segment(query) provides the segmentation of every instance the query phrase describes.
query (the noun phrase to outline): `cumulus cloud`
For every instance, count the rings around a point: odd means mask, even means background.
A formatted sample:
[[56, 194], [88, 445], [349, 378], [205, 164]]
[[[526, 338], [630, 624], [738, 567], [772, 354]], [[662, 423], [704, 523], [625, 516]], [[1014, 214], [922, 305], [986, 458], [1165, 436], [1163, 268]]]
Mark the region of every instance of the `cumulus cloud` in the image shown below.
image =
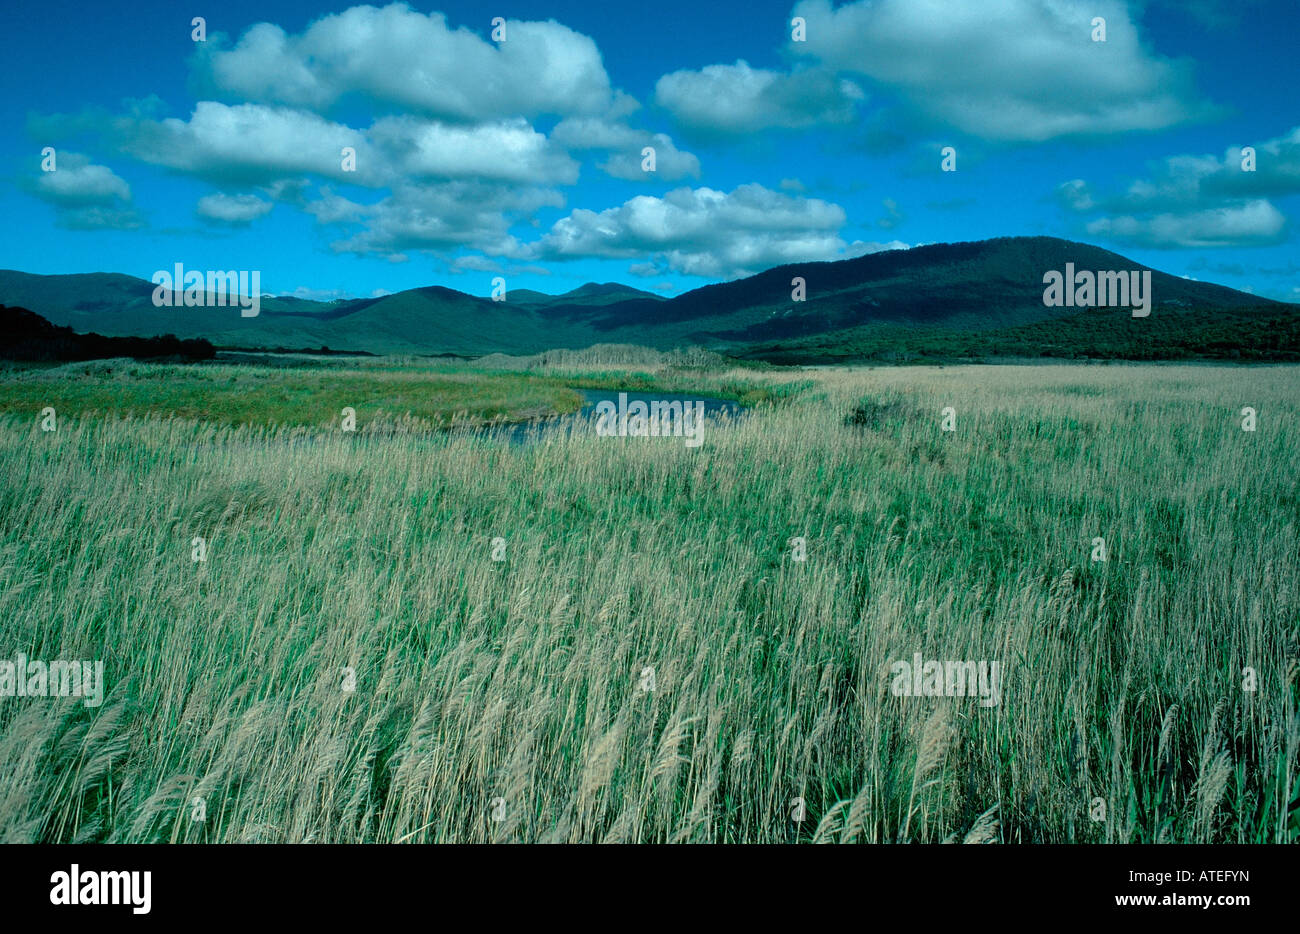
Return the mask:
[[1088, 185], [1084, 179], [1073, 179], [1058, 186], [1056, 194], [1062, 204], [1074, 211], [1087, 211], [1095, 208], [1095, 203]]
[[420, 14], [401, 2], [382, 7], [359, 6], [318, 19], [296, 36], [271, 23], [260, 23], [248, 29], [231, 49], [212, 41], [199, 49], [198, 74], [200, 82], [247, 101], [289, 105], [323, 113], [353, 95], [386, 109], [460, 121], [481, 121], [507, 117], [605, 113], [617, 103], [595, 41], [558, 23], [508, 20], [505, 42], [493, 42], [464, 27], [451, 29], [442, 13]]
[[[634, 198], [603, 211], [575, 211], [544, 229], [538, 212], [566, 207], [559, 188], [577, 183], [582, 163], [593, 162], [608, 175], [622, 180], [676, 182], [702, 175], [698, 157], [677, 147], [672, 137], [628, 125], [637, 102], [611, 86], [594, 41], [558, 23], [509, 21], [505, 43], [491, 42], [470, 29], [449, 27], [445, 17], [394, 4], [382, 8], [359, 6], [320, 18], [295, 34], [267, 22], [253, 26], [232, 42], [216, 35], [194, 54], [194, 87], [211, 92], [186, 115], [168, 116], [157, 97], [128, 105], [116, 116], [100, 111], [36, 122], [41, 128], [69, 133], [97, 132], [119, 152], [163, 169], [211, 182], [218, 190], [197, 201], [198, 216], [215, 223], [246, 226], [282, 203], [303, 211], [331, 230], [333, 250], [405, 262], [414, 251], [439, 254], [452, 269], [485, 271], [510, 262], [601, 256], [630, 260], [637, 274], [658, 280], [671, 272], [730, 279], [785, 262], [841, 258], [903, 244], [843, 240], [844, 209], [802, 196], [802, 182], [784, 179], [778, 192], [753, 183], [728, 192], [682, 187], [657, 198]], [[737, 63], [664, 75], [655, 96], [683, 125], [725, 133], [850, 122], [864, 94], [839, 65], [801, 63], [784, 72]], [[40, 196], [63, 207], [65, 222], [89, 226], [136, 224], [126, 183], [104, 167], [83, 167], [82, 175], [57, 182], [34, 182]], [[523, 244], [515, 234], [527, 226], [547, 230], [538, 241]], [[891, 228], [903, 217], [889, 202], [880, 227]], [[540, 117], [559, 117], [549, 135], [533, 126]], [[642, 171], [645, 147], [655, 149], [655, 172]]]
[[55, 171], [40, 173], [34, 187], [37, 194], [49, 202], [74, 207], [111, 204], [116, 201], [131, 201], [130, 186], [107, 166], [91, 164], [87, 156], [71, 152], [56, 156]]
[[821, 68], [805, 69], [789, 73], [753, 68], [743, 59], [732, 65], [711, 65], [697, 71], [683, 70], [664, 75], [655, 86], [655, 102], [670, 112], [683, 125], [698, 133], [713, 134], [742, 134], [770, 128], [797, 129], [823, 124], [847, 124], [855, 118], [856, 104], [866, 96], [855, 83]]
[[458, 273], [468, 271], [473, 271], [489, 273], [499, 273], [503, 271], [501, 264], [476, 253], [455, 258], [450, 265], [451, 272]]
[[[572, 151], [601, 150], [609, 154], [607, 160], [597, 167], [613, 177], [631, 181], [653, 180], [676, 181], [686, 177], [699, 178], [701, 165], [696, 155], [679, 150], [668, 135], [636, 129], [614, 120], [587, 117], [565, 119], [556, 125], [551, 134], [552, 140]], [[655, 152], [655, 172], [642, 170], [645, 147], [652, 147]]]
[[[660, 133], [647, 136], [643, 146], [633, 151], [621, 150], [610, 153], [609, 158], [597, 166], [612, 177], [630, 181], [676, 181], [686, 177], [699, 178], [700, 166], [698, 158], [691, 153], [679, 151], [669, 136]], [[655, 166], [653, 171], [644, 170], [646, 147], [654, 150]]]
[[1266, 245], [1282, 242], [1287, 219], [1267, 200], [1255, 200], [1236, 206], [1227, 206], [1181, 213], [1163, 213], [1145, 217], [1123, 216], [1097, 218], [1086, 225], [1090, 234], [1155, 248], [1191, 248]]
[[197, 214], [201, 217], [221, 223], [238, 226], [246, 225], [270, 212], [274, 206], [273, 202], [248, 194], [232, 195], [218, 192], [200, 198], [196, 207]]
[[1282, 135], [1255, 145], [1254, 171], [1248, 171], [1242, 146], [1228, 147], [1222, 156], [1179, 154], [1155, 163], [1151, 177], [1135, 179], [1121, 192], [1109, 195], [1095, 194], [1083, 179], [1075, 179], [1059, 185], [1057, 195], [1067, 208], [1081, 214], [1105, 214], [1086, 223], [1087, 232], [1137, 244], [1164, 248], [1242, 246], [1279, 243], [1285, 236], [1287, 223], [1284, 215], [1269, 201], [1269, 197], [1300, 193], [1300, 126]]
[[1124, 207], [1150, 209], [1193, 204], [1205, 198], [1277, 197], [1300, 193], [1300, 125], [1281, 136], [1255, 144], [1254, 171], [1246, 171], [1243, 146], [1228, 147], [1222, 157], [1207, 155], [1182, 155], [1171, 157], [1158, 164], [1152, 178], [1136, 180], [1117, 204]]
[[[806, 42], [790, 42], [788, 51], [840, 72], [862, 75], [898, 92], [912, 106], [947, 125], [980, 138], [1011, 141], [1040, 141], [1063, 136], [1105, 134], [1164, 128], [1209, 115], [1211, 109], [1197, 99], [1188, 63], [1159, 57], [1143, 44], [1125, 5], [1119, 0], [1097, 0], [1083, 5], [1059, 0], [988, 0], [978, 3], [954, 3], [949, 0], [861, 0], [833, 9], [829, 0], [799, 0], [791, 14], [806, 19]], [[1091, 42], [1092, 17], [1106, 18], [1107, 41]]]
[[563, 197], [551, 189], [494, 185], [474, 179], [430, 184], [403, 184], [395, 187], [390, 195], [373, 204], [359, 203], [325, 190], [321, 198], [307, 203], [306, 210], [326, 225], [358, 225], [363, 228], [330, 245], [337, 252], [384, 255], [392, 259], [403, 259], [408, 250], [447, 250], [463, 247], [495, 256], [517, 257], [524, 252], [522, 245], [509, 232], [511, 225], [545, 207], [563, 207]]
[[[380, 158], [369, 158], [371, 147], [362, 132], [303, 111], [252, 104], [228, 105], [211, 101], [199, 101], [188, 121], [172, 118], [158, 120], [123, 117], [112, 121], [110, 131], [123, 151], [141, 160], [214, 181], [238, 184], [270, 183], [306, 173], [355, 182], [380, 181], [375, 171], [381, 164]], [[346, 146], [357, 150], [357, 173], [344, 172], [341, 153]]]
[[617, 207], [598, 212], [579, 208], [555, 223], [546, 236], [528, 248], [541, 260], [559, 260], [594, 257], [653, 260], [637, 265], [639, 275], [656, 266], [684, 274], [728, 279], [745, 276], [782, 263], [845, 258], [847, 246], [838, 233], [847, 218], [841, 206], [816, 199], [796, 198], [749, 183], [729, 193], [707, 188], [678, 188], [660, 197], [638, 196]]
[[361, 222], [373, 206], [351, 200], [335, 193], [330, 186], [323, 186], [320, 191], [320, 196], [314, 199], [305, 199], [301, 206], [304, 211], [312, 215], [321, 225], [334, 225]]
[[23, 185], [27, 191], [55, 207], [57, 223], [64, 228], [82, 230], [111, 229], [133, 229], [143, 226], [143, 220], [131, 205], [132, 193], [127, 182], [106, 166], [92, 163], [85, 154], [64, 151], [55, 154], [55, 171], [42, 171]]
[[[30, 120], [32, 131], [52, 135], [96, 134], [118, 152], [148, 164], [209, 182], [219, 190], [198, 200], [197, 215], [217, 224], [248, 225], [280, 204], [291, 205], [338, 232], [332, 249], [404, 262], [413, 250], [440, 254], [464, 270], [530, 254], [510, 232], [517, 224], [539, 226], [537, 211], [565, 206], [557, 188], [577, 183], [581, 165], [571, 153], [593, 153], [599, 169], [616, 178], [639, 181], [676, 181], [701, 175], [698, 157], [677, 147], [670, 136], [632, 127], [625, 120], [640, 105], [611, 85], [593, 40], [555, 22], [507, 21], [505, 42], [492, 42], [467, 28], [451, 28], [442, 14], [423, 15], [400, 3], [384, 7], [360, 6], [320, 18], [296, 34], [269, 23], [254, 25], [233, 42], [215, 35], [192, 58], [193, 84], [201, 96], [188, 115], [168, 116], [158, 97], [129, 104], [118, 115], [99, 110]], [[128, 186], [108, 169], [70, 163], [67, 175], [32, 183], [35, 193], [60, 207], [65, 222], [84, 226], [131, 225]], [[540, 115], [562, 118], [550, 136], [532, 126]], [[655, 171], [641, 170], [645, 147], [655, 148]], [[349, 125], [360, 114], [368, 113], [369, 124]], [[461, 249], [483, 256], [452, 258]]]
[[473, 178], [512, 183], [572, 184], [578, 179], [579, 165], [565, 151], [521, 118], [472, 125], [454, 124], [409, 116], [381, 117], [366, 129], [357, 129], [302, 110], [258, 104], [233, 105], [201, 100], [187, 120], [176, 118], [157, 119], [127, 116], [101, 119], [98, 127], [121, 151], [144, 161], [220, 184], [255, 185], [284, 193], [276, 200], [298, 200], [305, 175], [370, 187], [382, 187], [413, 178]]
[[392, 161], [394, 173], [404, 177], [477, 178], [523, 183], [571, 184], [577, 180], [579, 167], [563, 150], [534, 129], [522, 118], [472, 126], [461, 126], [406, 117], [390, 117], [377, 120], [368, 134]]
[[[294, 35], [268, 22], [249, 28], [233, 45], [221, 35], [200, 46], [192, 62], [195, 88], [226, 99], [199, 99], [188, 116], [166, 116], [161, 100], [153, 98], [131, 104], [120, 115], [99, 111], [32, 119], [32, 131], [54, 135], [97, 134], [118, 152], [152, 165], [207, 181], [222, 190], [200, 201], [199, 215], [217, 223], [246, 224], [281, 202], [310, 213], [320, 224], [363, 226], [334, 247], [401, 260], [410, 248], [439, 252], [456, 243], [508, 251], [516, 248], [504, 232], [517, 222], [538, 223], [528, 211], [564, 203], [554, 187], [576, 184], [581, 165], [569, 152], [596, 151], [600, 169], [619, 179], [672, 181], [700, 175], [699, 159], [678, 149], [669, 136], [629, 127], [624, 119], [640, 105], [611, 86], [594, 41], [557, 23], [508, 21], [506, 42], [491, 42], [466, 28], [453, 29], [441, 14], [422, 15], [401, 3], [379, 8], [363, 5], [321, 18]], [[542, 114], [568, 118], [562, 143], [533, 127], [531, 119]], [[391, 192], [377, 201], [333, 191], [346, 185]], [[656, 172], [641, 171], [642, 150], [649, 145], [656, 149]], [[109, 206], [97, 203], [98, 217], [86, 216], [85, 223], [107, 223]], [[370, 123], [352, 126], [342, 120], [368, 111]]]

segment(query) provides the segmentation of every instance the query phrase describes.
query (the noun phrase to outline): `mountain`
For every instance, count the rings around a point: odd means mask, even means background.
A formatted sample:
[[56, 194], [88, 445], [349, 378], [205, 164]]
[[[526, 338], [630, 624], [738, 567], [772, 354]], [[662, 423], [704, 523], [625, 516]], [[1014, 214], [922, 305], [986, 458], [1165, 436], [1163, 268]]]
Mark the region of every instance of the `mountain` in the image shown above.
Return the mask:
[[[208, 339], [219, 346], [317, 348], [413, 353], [526, 353], [604, 343], [631, 343], [663, 348], [699, 344], [739, 355], [775, 360], [837, 360], [924, 355], [1036, 354], [1041, 347], [1099, 355], [1182, 355], [1189, 346], [1198, 354], [1288, 355], [1299, 307], [1163, 273], [1096, 246], [1047, 237], [1013, 237], [883, 252], [843, 261], [784, 265], [742, 280], [706, 286], [669, 299], [617, 283], [589, 283], [557, 297], [519, 288], [499, 302], [440, 287], [417, 288], [377, 298], [323, 302], [265, 296], [258, 317], [244, 318], [232, 307], [153, 307], [150, 282], [116, 274], [40, 276], [0, 270], [0, 302], [28, 307], [57, 324], [113, 335], [171, 334]], [[1149, 271], [1152, 297], [1149, 317], [1134, 318], [1126, 308], [1047, 307], [1043, 302], [1045, 272], [1065, 270], [1069, 262], [1079, 271]], [[792, 301], [792, 279], [804, 279], [806, 301]]]
[[648, 300], [661, 302], [668, 300], [663, 296], [618, 283], [597, 283], [591, 282], [556, 297], [556, 305], [607, 305], [629, 300]]
[[509, 300], [514, 303], [529, 305], [543, 305], [552, 303], [558, 297], [533, 290], [525, 289], [509, 290], [508, 296]]
[[573, 306], [594, 306], [615, 304], [629, 300], [650, 300], [663, 302], [667, 300], [662, 296], [618, 283], [598, 283], [590, 282], [566, 293], [552, 296], [530, 290], [514, 290], [508, 293], [507, 298], [512, 302], [534, 305], [544, 305], [552, 307]]

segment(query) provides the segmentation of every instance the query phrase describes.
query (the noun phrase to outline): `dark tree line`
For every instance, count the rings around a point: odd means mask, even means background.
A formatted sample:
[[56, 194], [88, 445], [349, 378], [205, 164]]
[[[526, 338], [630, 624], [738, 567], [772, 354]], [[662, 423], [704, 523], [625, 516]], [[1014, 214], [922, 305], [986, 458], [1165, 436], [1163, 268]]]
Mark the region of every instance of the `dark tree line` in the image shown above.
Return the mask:
[[139, 359], [174, 358], [189, 360], [207, 360], [215, 357], [215, 347], [205, 339], [180, 339], [170, 334], [157, 337], [108, 337], [94, 333], [78, 334], [69, 327], [57, 326], [26, 308], [0, 306], [0, 359], [51, 362], [127, 357]]

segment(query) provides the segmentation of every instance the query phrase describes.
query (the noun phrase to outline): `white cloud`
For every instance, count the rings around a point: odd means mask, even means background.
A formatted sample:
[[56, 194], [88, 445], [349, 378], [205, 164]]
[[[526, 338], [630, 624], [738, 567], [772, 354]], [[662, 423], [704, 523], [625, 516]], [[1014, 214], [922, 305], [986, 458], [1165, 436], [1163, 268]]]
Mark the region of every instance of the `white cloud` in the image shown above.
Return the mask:
[[577, 180], [579, 167], [563, 150], [534, 129], [523, 118], [473, 126], [459, 126], [407, 117], [390, 117], [377, 120], [368, 134], [393, 162], [393, 170], [400, 175], [451, 178], [479, 178], [521, 183], [573, 184]]
[[[558, 144], [572, 151], [601, 150], [609, 153], [608, 159], [597, 167], [614, 177], [630, 181], [676, 181], [686, 177], [699, 178], [701, 165], [696, 155], [679, 150], [669, 136], [636, 129], [614, 120], [587, 117], [562, 120], [552, 131], [551, 138]], [[648, 146], [655, 150], [655, 172], [642, 170], [643, 151]]]
[[1243, 170], [1243, 148], [1239, 146], [1228, 147], [1221, 158], [1210, 155], [1179, 155], [1168, 158], [1158, 165], [1153, 178], [1135, 180], [1122, 198], [1112, 200], [1109, 205], [1115, 209], [1157, 209], [1189, 205], [1215, 198], [1238, 198], [1266, 196], [1282, 196], [1300, 193], [1300, 125], [1281, 136], [1255, 144], [1255, 171]]
[[326, 225], [343, 224], [362, 221], [371, 206], [353, 201], [337, 194], [327, 185], [321, 188], [320, 197], [314, 200], [305, 200], [302, 205], [303, 210], [315, 217], [318, 223]]
[[801, 128], [822, 124], [843, 124], [851, 122], [856, 114], [856, 104], [865, 96], [857, 85], [824, 69], [808, 69], [787, 73], [752, 67], [743, 59], [732, 65], [711, 65], [697, 71], [683, 70], [664, 75], [656, 84], [655, 101], [684, 125], [699, 133], [718, 134], [742, 134], [770, 128]]
[[23, 185], [30, 193], [52, 205], [56, 212], [56, 223], [64, 228], [80, 230], [115, 229], [134, 229], [143, 226], [143, 220], [131, 205], [132, 193], [127, 182], [106, 166], [92, 163], [84, 154], [64, 150], [55, 155], [55, 170], [48, 172], [42, 171]]
[[[620, 125], [639, 103], [611, 86], [595, 42], [557, 22], [507, 21], [506, 42], [496, 43], [465, 27], [453, 28], [441, 13], [424, 15], [399, 2], [384, 7], [358, 6], [317, 19], [296, 34], [268, 22], [252, 26], [233, 44], [216, 34], [196, 49], [193, 79], [196, 90], [243, 102], [201, 99], [188, 117], [163, 118], [161, 101], [151, 97], [116, 117], [97, 113], [40, 119], [36, 124], [50, 131], [98, 131], [121, 152], [148, 163], [209, 181], [222, 190], [199, 203], [200, 216], [226, 223], [245, 223], [269, 209], [247, 190], [309, 212], [320, 224], [360, 226], [335, 248], [377, 253], [399, 262], [407, 249], [437, 251], [464, 244], [506, 251], [518, 249], [507, 231], [515, 222], [537, 223], [529, 211], [564, 203], [552, 186], [572, 185], [579, 179], [580, 162], [529, 123], [537, 115], [599, 119], [616, 128], [620, 145], [636, 145], [635, 176], [628, 155], [611, 148], [601, 168], [616, 176], [641, 179], [639, 151], [648, 144], [657, 147], [657, 179], [671, 180], [699, 174], [698, 159], [675, 148], [670, 138]], [[329, 183], [391, 191], [375, 204], [330, 190]], [[359, 111], [371, 114], [369, 127], [345, 125], [339, 115]], [[354, 166], [344, 167], [344, 149], [354, 152]], [[327, 183], [314, 198], [312, 184]]]
[[[143, 161], [222, 182], [250, 184], [267, 183], [306, 173], [363, 184], [379, 182], [383, 160], [373, 154], [362, 132], [303, 111], [252, 104], [228, 105], [211, 101], [199, 101], [187, 122], [173, 117], [158, 121], [125, 117], [112, 122], [122, 150]], [[357, 151], [357, 173], [342, 171], [342, 148], [351, 147]]]
[[200, 48], [199, 73], [216, 88], [250, 101], [284, 104], [324, 112], [352, 94], [385, 108], [442, 118], [473, 121], [518, 116], [606, 113], [617, 102], [595, 41], [556, 22], [507, 21], [506, 42], [491, 42], [465, 27], [452, 29], [442, 13], [420, 14], [402, 2], [383, 7], [359, 6], [318, 19], [297, 36], [267, 22], [249, 28], [232, 49]]
[[273, 202], [267, 201], [250, 194], [232, 195], [218, 192], [204, 196], [198, 202], [196, 210], [201, 217], [231, 225], [246, 225], [270, 212], [274, 206]]
[[1266, 200], [1255, 200], [1243, 204], [1182, 213], [1163, 213], [1147, 217], [1123, 216], [1098, 218], [1088, 223], [1086, 228], [1090, 234], [1157, 248], [1194, 248], [1263, 245], [1281, 242], [1286, 226], [1286, 217]]
[[1067, 207], [1079, 213], [1104, 213], [1109, 216], [1096, 217], [1085, 226], [1089, 233], [1149, 246], [1168, 248], [1216, 247], [1273, 244], [1283, 240], [1287, 219], [1265, 196], [1283, 196], [1300, 193], [1300, 126], [1281, 136], [1255, 145], [1255, 171], [1244, 171], [1242, 146], [1228, 147], [1223, 156], [1179, 154], [1157, 162], [1151, 177], [1134, 179], [1123, 192], [1109, 196], [1095, 195], [1083, 179], [1071, 180], [1058, 187], [1058, 195]]
[[383, 255], [393, 259], [415, 250], [444, 251], [464, 247], [495, 256], [518, 257], [525, 251], [520, 243], [508, 232], [512, 224], [527, 218], [543, 207], [562, 207], [565, 201], [557, 191], [542, 188], [506, 186], [471, 180], [425, 184], [395, 185], [392, 194], [373, 204], [360, 204], [326, 190], [319, 200], [307, 203], [306, 209], [322, 224], [360, 225], [362, 229], [331, 245], [336, 252]]
[[288, 297], [317, 302], [329, 302], [356, 298], [356, 296], [342, 289], [320, 289], [307, 286], [299, 286], [290, 292], [282, 294]]
[[56, 170], [49, 172], [41, 171], [34, 186], [35, 194], [52, 203], [73, 207], [111, 204], [117, 201], [125, 202], [131, 200], [131, 191], [129, 185], [108, 167], [90, 163], [89, 158], [79, 153], [66, 152], [56, 155]]
[[489, 273], [499, 273], [503, 270], [499, 263], [480, 255], [472, 254], [458, 257], [451, 262], [450, 267], [452, 272], [458, 273], [466, 271], [473, 271]]
[[[654, 134], [648, 136], [641, 147], [631, 151], [625, 150], [613, 151], [605, 162], [599, 164], [599, 168], [613, 177], [629, 181], [676, 181], [686, 177], [699, 178], [701, 172], [698, 158], [691, 153], [679, 151], [667, 134]], [[654, 150], [655, 166], [653, 171], [643, 170], [646, 146]]]
[[[1161, 58], [1144, 46], [1122, 0], [1091, 0], [1087, 5], [1060, 0], [984, 0], [965, 4], [948, 0], [859, 0], [832, 10], [829, 0], [800, 0], [791, 13], [807, 20], [807, 41], [788, 44], [790, 54], [805, 56], [838, 71], [863, 75], [899, 92], [912, 106], [956, 129], [989, 140], [1040, 141], [1058, 137], [1160, 129], [1208, 115], [1210, 108], [1197, 99], [1188, 63]], [[1091, 41], [1092, 17], [1106, 18], [1106, 42]]]
[[1061, 202], [1074, 211], [1087, 211], [1095, 208], [1095, 203], [1087, 183], [1082, 179], [1073, 179], [1058, 186], [1057, 195]]
[[[571, 184], [577, 180], [579, 166], [566, 152], [520, 118], [476, 125], [456, 125], [406, 116], [379, 118], [369, 129], [357, 130], [306, 111], [255, 104], [230, 105], [201, 100], [188, 120], [169, 118], [159, 121], [125, 117], [112, 120], [110, 130], [123, 150], [139, 159], [220, 183], [264, 186], [268, 194], [279, 191], [289, 200], [300, 201], [304, 174], [369, 187], [389, 186], [412, 178], [479, 179], [513, 183]], [[344, 169], [344, 148], [354, 151], [352, 170]]]
[[[842, 207], [816, 199], [795, 198], [751, 183], [728, 193], [706, 188], [678, 188], [661, 197], [639, 196], [599, 213], [579, 208], [557, 222], [541, 240], [528, 248], [541, 260], [559, 260], [589, 257], [636, 259], [652, 257], [652, 263], [682, 274], [721, 278], [738, 278], [783, 263], [844, 258], [847, 245], [837, 234], [846, 219]], [[644, 272], [651, 264], [639, 264], [638, 268]]]

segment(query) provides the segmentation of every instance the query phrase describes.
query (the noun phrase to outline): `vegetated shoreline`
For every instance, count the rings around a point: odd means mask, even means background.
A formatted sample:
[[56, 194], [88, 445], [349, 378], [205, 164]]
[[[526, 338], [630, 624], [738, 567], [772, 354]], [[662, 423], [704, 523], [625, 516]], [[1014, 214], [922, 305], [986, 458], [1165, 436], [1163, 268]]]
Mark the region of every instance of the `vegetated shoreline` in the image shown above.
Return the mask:
[[53, 407], [62, 418], [176, 418], [258, 428], [280, 427], [311, 432], [338, 430], [352, 408], [356, 435], [439, 435], [445, 432], [523, 426], [571, 416], [584, 408], [584, 390], [645, 392], [733, 402], [746, 408], [794, 396], [806, 382], [786, 377], [769, 384], [756, 378], [756, 368], [682, 369], [659, 364], [622, 368], [615, 365], [532, 369], [518, 362], [493, 366], [405, 357], [382, 358], [266, 360], [243, 357], [234, 362], [219, 357], [200, 366], [178, 361], [136, 361], [128, 358], [59, 362], [20, 362], [0, 366], [0, 410], [20, 415]]
[[[343, 405], [356, 407], [358, 436], [425, 435], [537, 425], [571, 416], [582, 409], [581, 389], [667, 393], [734, 401], [748, 410], [765, 405], [785, 406], [814, 384], [817, 373], [914, 370], [918, 372], [979, 367], [1044, 369], [1055, 365], [1094, 371], [1101, 367], [1184, 367], [1246, 371], [1278, 368], [1286, 362], [1203, 360], [1135, 361], [998, 357], [966, 361], [848, 362], [786, 366], [729, 358], [701, 349], [668, 352], [633, 346], [606, 345], [581, 351], [551, 351], [529, 357], [490, 356], [468, 360], [406, 356], [286, 354], [220, 351], [210, 360], [135, 361], [129, 358], [84, 361], [0, 363], [0, 410], [24, 414], [50, 405], [72, 418], [115, 415], [131, 418], [184, 418], [261, 428], [278, 426], [311, 432], [336, 430]], [[304, 400], [294, 411], [272, 397], [287, 392]]]

